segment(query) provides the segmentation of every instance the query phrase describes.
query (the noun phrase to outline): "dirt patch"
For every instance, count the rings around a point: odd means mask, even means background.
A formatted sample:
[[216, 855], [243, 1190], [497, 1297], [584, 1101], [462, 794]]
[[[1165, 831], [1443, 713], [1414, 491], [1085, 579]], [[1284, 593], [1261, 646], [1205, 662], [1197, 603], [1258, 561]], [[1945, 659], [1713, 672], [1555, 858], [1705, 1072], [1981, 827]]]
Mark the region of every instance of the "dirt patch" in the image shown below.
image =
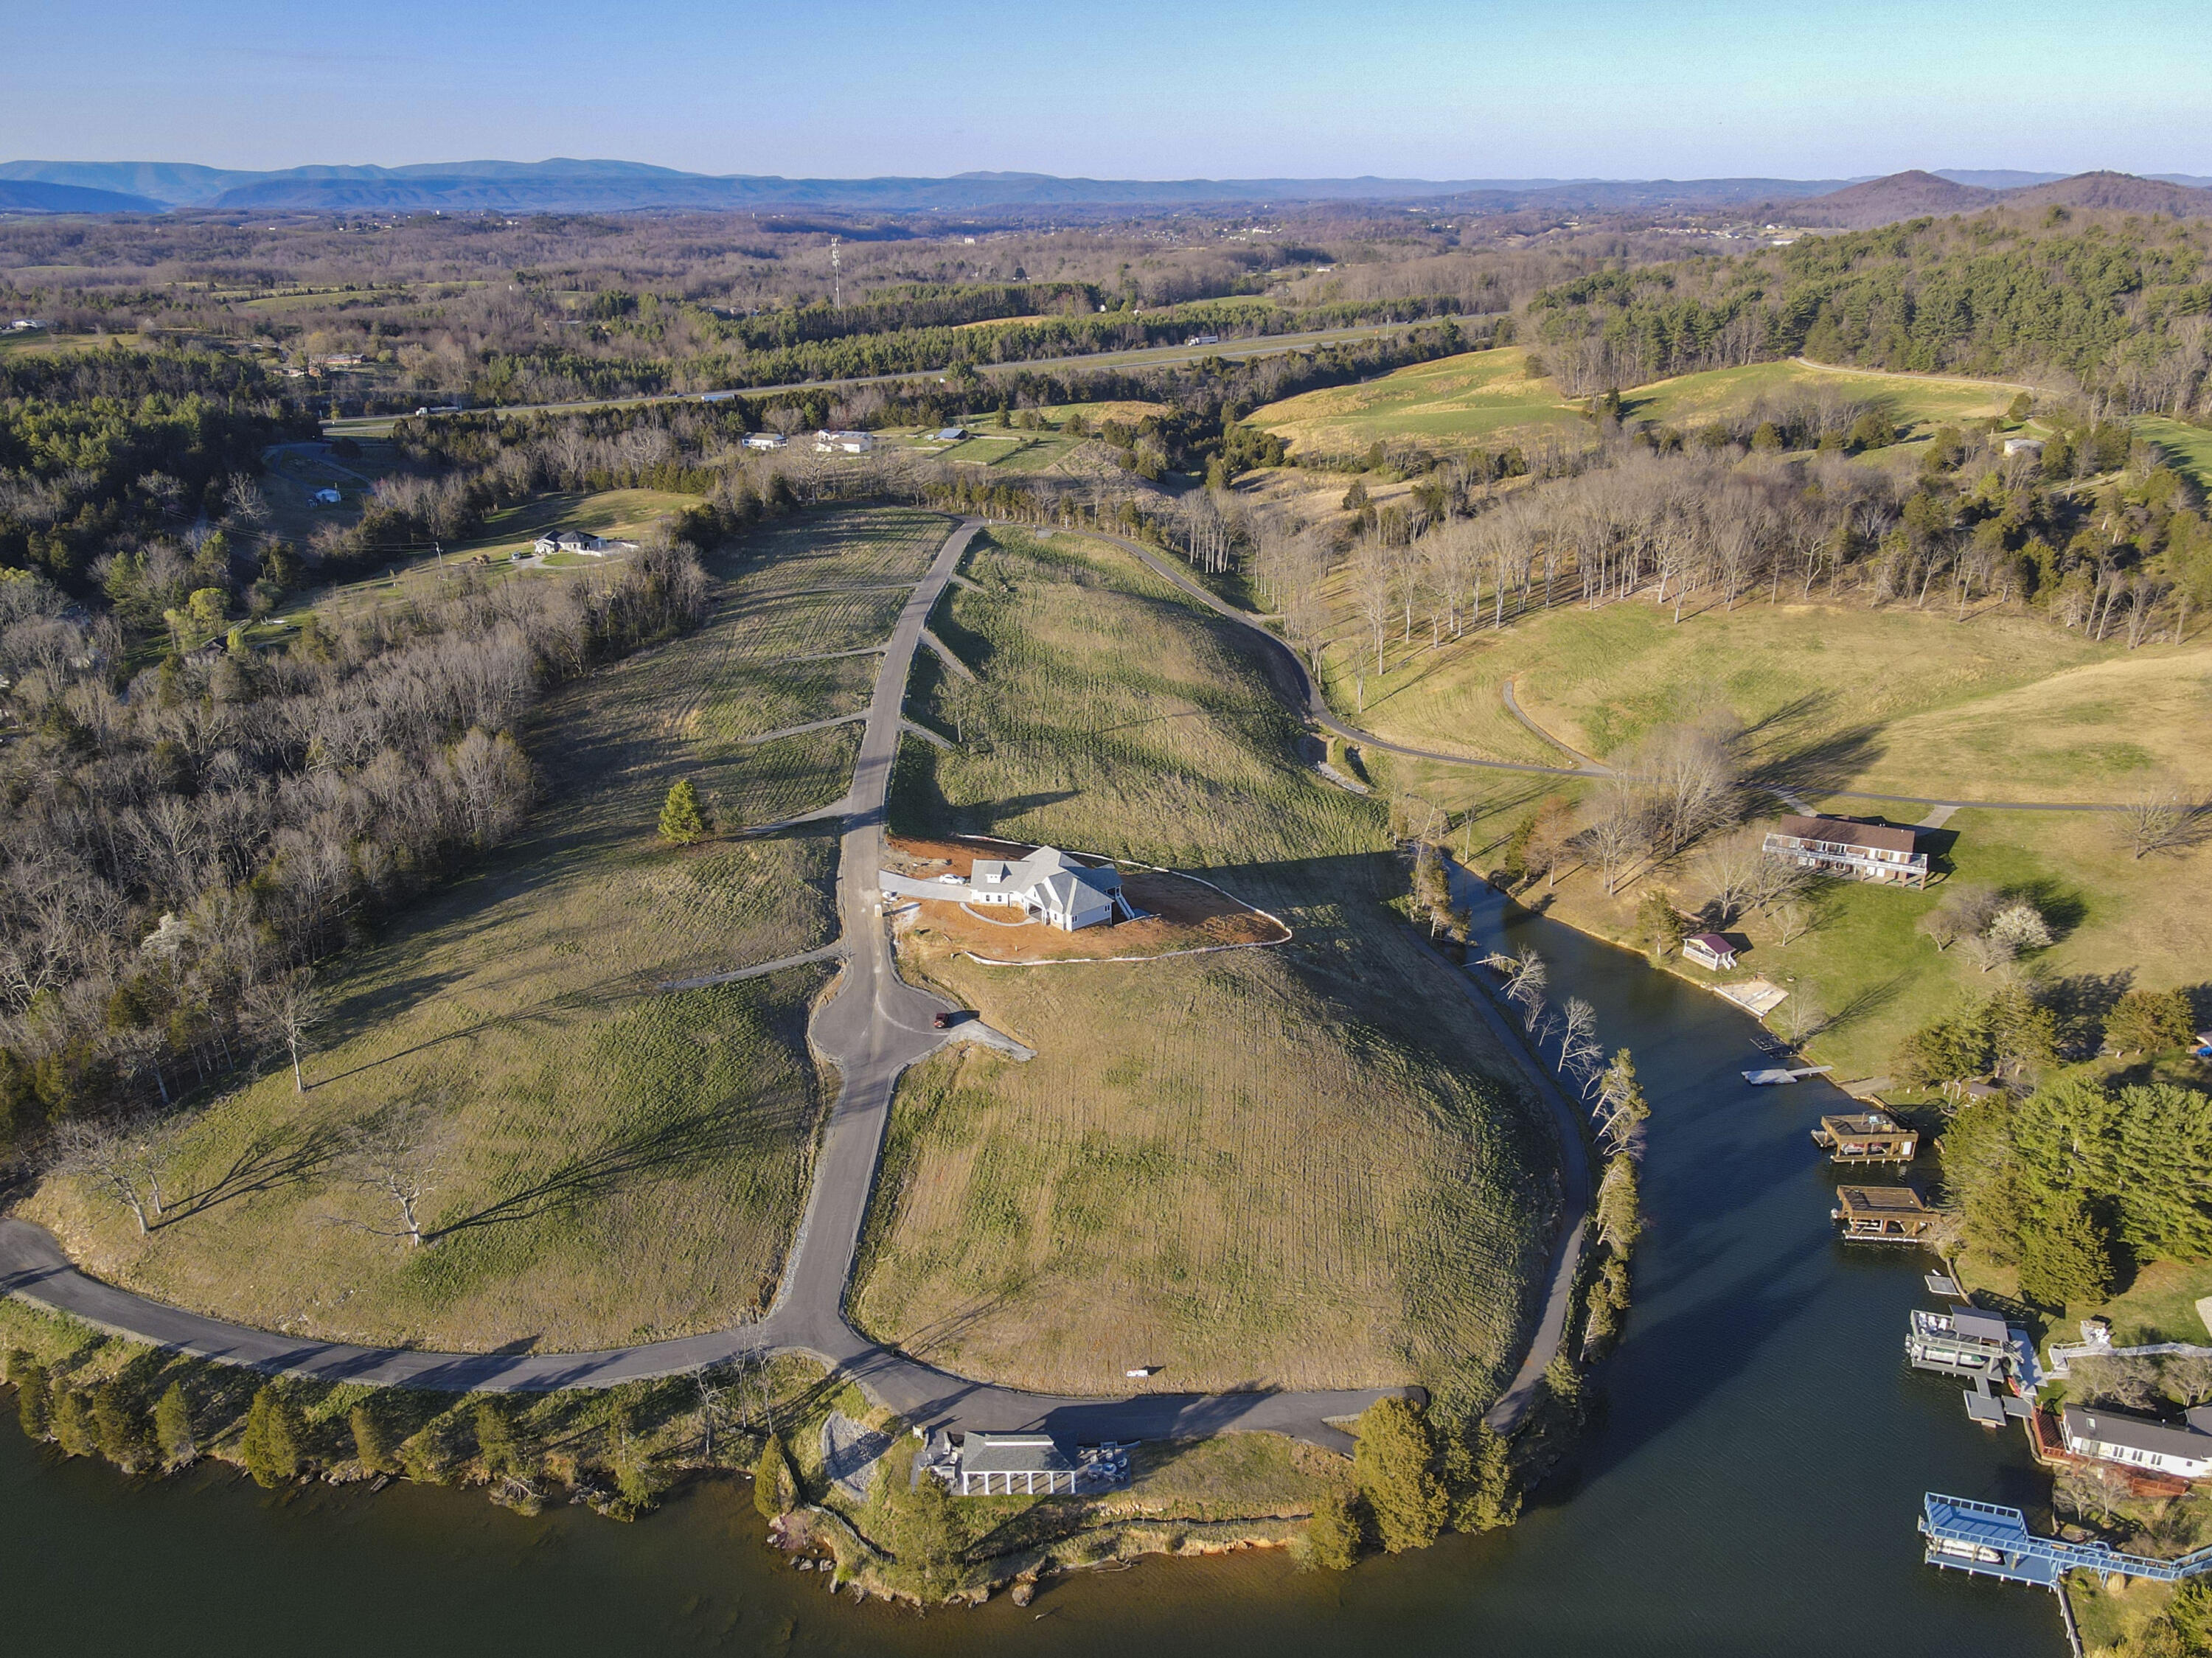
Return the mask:
[[[1272, 917], [1195, 878], [1169, 872], [1122, 866], [1124, 893], [1145, 918], [1065, 932], [1044, 924], [993, 915], [988, 910], [954, 901], [922, 901], [898, 918], [903, 938], [939, 952], [963, 952], [994, 963], [1033, 963], [1157, 957], [1206, 949], [1282, 943], [1291, 937], [1289, 929]], [[947, 872], [966, 878], [975, 858], [1018, 859], [1036, 848], [1030, 845], [1000, 841], [890, 837], [887, 841], [888, 867], [913, 878], [927, 881]], [[1082, 859], [1091, 866], [1106, 866], [1109, 859]]]

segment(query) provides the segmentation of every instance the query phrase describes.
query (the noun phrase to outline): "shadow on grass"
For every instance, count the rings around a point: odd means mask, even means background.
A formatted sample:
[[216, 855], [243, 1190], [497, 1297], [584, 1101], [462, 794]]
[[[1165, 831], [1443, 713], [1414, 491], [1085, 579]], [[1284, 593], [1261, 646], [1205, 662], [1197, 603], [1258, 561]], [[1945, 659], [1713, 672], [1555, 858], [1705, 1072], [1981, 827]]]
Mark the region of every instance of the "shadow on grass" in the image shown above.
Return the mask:
[[426, 1244], [466, 1231], [529, 1220], [553, 1212], [607, 1197], [634, 1181], [685, 1175], [737, 1151], [803, 1134], [812, 1105], [802, 1091], [794, 1090], [750, 1102], [744, 1110], [721, 1106], [610, 1136], [541, 1179], [426, 1234]]

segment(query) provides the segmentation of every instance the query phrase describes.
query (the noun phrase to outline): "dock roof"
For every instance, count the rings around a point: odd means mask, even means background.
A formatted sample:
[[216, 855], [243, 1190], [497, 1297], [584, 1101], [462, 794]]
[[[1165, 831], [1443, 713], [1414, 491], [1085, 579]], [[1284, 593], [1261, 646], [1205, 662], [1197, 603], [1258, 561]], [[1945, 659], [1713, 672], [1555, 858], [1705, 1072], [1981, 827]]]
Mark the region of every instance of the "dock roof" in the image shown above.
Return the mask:
[[1068, 1473], [1077, 1466], [1050, 1436], [1040, 1434], [1002, 1434], [970, 1431], [965, 1437], [959, 1464], [963, 1473]]
[[1933, 1213], [1913, 1187], [1902, 1186], [1850, 1186], [1837, 1188], [1839, 1201], [1846, 1211], [1887, 1212], [1913, 1215]]

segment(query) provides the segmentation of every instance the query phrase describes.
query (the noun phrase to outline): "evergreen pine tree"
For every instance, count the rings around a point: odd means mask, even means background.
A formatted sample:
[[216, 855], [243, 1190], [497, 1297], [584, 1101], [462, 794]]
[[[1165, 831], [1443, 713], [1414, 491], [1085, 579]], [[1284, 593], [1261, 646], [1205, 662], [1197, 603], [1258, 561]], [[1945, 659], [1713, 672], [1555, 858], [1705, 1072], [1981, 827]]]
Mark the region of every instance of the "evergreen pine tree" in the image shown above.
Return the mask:
[[925, 1597], [941, 1598], [957, 1588], [964, 1571], [954, 1503], [946, 1484], [932, 1474], [898, 1466], [896, 1459], [887, 1457], [879, 1461], [878, 1478], [882, 1528], [900, 1568]]
[[799, 1493], [796, 1475], [779, 1436], [771, 1431], [766, 1437], [755, 1469], [754, 1499], [757, 1509], [765, 1518], [775, 1519], [790, 1512], [797, 1504]]
[[157, 1401], [154, 1415], [155, 1432], [161, 1455], [168, 1467], [181, 1467], [197, 1459], [198, 1447], [189, 1406], [179, 1383], [173, 1382]]
[[1346, 1570], [1356, 1562], [1362, 1545], [1362, 1527], [1357, 1492], [1349, 1489], [1331, 1488], [1318, 1499], [1306, 1533], [1308, 1557], [1315, 1566], [1328, 1570]]
[[2021, 1230], [2019, 1279], [2021, 1295], [2039, 1305], [2060, 1309], [2071, 1303], [2099, 1303], [2109, 1297], [2115, 1276], [2112, 1241], [2076, 1193], [2055, 1193]]
[[240, 1446], [247, 1471], [258, 1484], [269, 1490], [297, 1478], [301, 1471], [302, 1428], [296, 1409], [273, 1385], [264, 1385], [252, 1400]]
[[90, 1456], [97, 1451], [97, 1443], [91, 1412], [82, 1392], [72, 1388], [62, 1387], [55, 1389], [52, 1413], [52, 1426], [54, 1439], [70, 1456]]
[[1446, 1487], [1451, 1499], [1451, 1528], [1463, 1534], [1511, 1524], [1518, 1517], [1520, 1496], [1506, 1441], [1480, 1418], [1474, 1419], [1465, 1434], [1454, 1436], [1445, 1448]]
[[52, 1430], [52, 1393], [46, 1368], [34, 1361], [27, 1352], [15, 1351], [9, 1355], [9, 1376], [16, 1388], [19, 1420], [26, 1436], [34, 1440], [46, 1439]]
[[1425, 1420], [1407, 1400], [1385, 1397], [1370, 1406], [1360, 1419], [1354, 1461], [1354, 1478], [1375, 1519], [1378, 1535], [1385, 1549], [1393, 1553], [1430, 1545], [1448, 1519], [1448, 1499], [1436, 1471], [1436, 1450]]
[[687, 779], [679, 779], [671, 786], [659, 817], [659, 831], [663, 839], [676, 846], [693, 845], [705, 835], [706, 825], [694, 785]]
[[1548, 1398], [1568, 1424], [1580, 1423], [1583, 1406], [1582, 1377], [1563, 1351], [1554, 1355], [1546, 1370], [1542, 1380]]
[[378, 1473], [393, 1473], [397, 1467], [384, 1425], [371, 1405], [365, 1401], [356, 1405], [349, 1412], [349, 1423], [355, 1442], [356, 1458], [364, 1468]]
[[474, 1424], [478, 1451], [487, 1473], [495, 1476], [514, 1474], [520, 1470], [521, 1455], [514, 1424], [502, 1401], [489, 1397], [479, 1400], [474, 1410]]
[[135, 1472], [149, 1459], [149, 1448], [138, 1402], [131, 1390], [119, 1380], [111, 1379], [100, 1384], [94, 1393], [91, 1407], [95, 1436], [101, 1454], [125, 1471]]

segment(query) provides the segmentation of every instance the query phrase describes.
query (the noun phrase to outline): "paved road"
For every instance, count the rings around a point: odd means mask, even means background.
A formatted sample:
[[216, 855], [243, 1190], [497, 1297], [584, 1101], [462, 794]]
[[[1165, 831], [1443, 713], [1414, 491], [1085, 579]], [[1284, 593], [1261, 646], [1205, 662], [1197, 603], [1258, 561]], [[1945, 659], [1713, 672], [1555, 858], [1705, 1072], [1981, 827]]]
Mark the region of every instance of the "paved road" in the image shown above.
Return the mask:
[[884, 820], [910, 668], [926, 621], [981, 521], [970, 519], [954, 530], [900, 613], [876, 684], [850, 791], [846, 798], [837, 896], [844, 938], [809, 958], [842, 951], [847, 963], [834, 995], [817, 1010], [808, 1034], [817, 1057], [837, 1070], [839, 1093], [824, 1127], [806, 1207], [770, 1313], [759, 1321], [669, 1341], [592, 1351], [447, 1353], [323, 1342], [232, 1325], [123, 1291], [76, 1270], [50, 1233], [23, 1221], [0, 1218], [0, 1292], [20, 1295], [121, 1336], [264, 1371], [330, 1381], [454, 1390], [531, 1391], [602, 1387], [686, 1372], [753, 1352], [798, 1351], [836, 1368], [911, 1423], [958, 1430], [1046, 1428], [1077, 1441], [1133, 1440], [1266, 1429], [1349, 1453], [1353, 1441], [1337, 1425], [1382, 1396], [1417, 1394], [1418, 1389], [1139, 1395], [1118, 1400], [1037, 1394], [960, 1378], [869, 1341], [846, 1321], [845, 1299], [897, 1079], [906, 1067], [949, 1042], [988, 1041], [1019, 1058], [1021, 1045], [973, 1023], [939, 1031], [933, 1020], [951, 1005], [905, 982], [896, 972], [876, 876], [884, 860]]
[[[1061, 374], [1189, 365], [1212, 358], [1243, 361], [1381, 337], [1448, 320], [1462, 325], [1486, 321], [1486, 315], [1459, 315], [1231, 340], [1210, 347], [1162, 346], [971, 366], [983, 377], [1025, 372]], [[794, 392], [835, 391], [945, 379], [954, 365], [937, 368], [728, 389], [752, 399]], [[527, 405], [495, 405], [465, 412], [504, 416], [612, 409], [698, 401], [719, 392], [680, 392]], [[399, 416], [382, 416], [325, 422], [326, 434], [381, 435]]]

